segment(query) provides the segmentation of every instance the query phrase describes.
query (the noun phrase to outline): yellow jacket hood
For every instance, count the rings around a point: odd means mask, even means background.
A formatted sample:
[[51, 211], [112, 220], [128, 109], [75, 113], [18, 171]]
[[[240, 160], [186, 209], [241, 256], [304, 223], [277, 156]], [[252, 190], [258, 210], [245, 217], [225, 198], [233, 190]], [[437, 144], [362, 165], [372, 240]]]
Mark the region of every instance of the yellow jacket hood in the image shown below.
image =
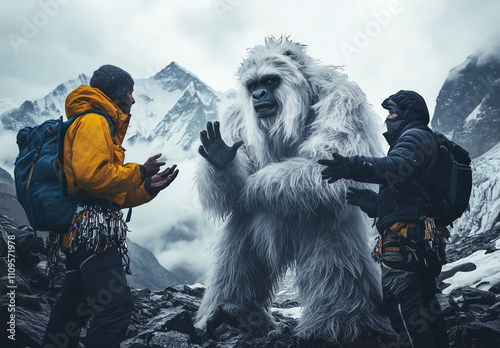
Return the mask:
[[85, 85], [81, 85], [69, 94], [66, 99], [66, 103], [65, 107], [66, 111], [66, 116], [68, 119], [74, 116], [79, 115], [89, 110], [97, 109], [107, 114], [112, 121], [115, 129], [115, 136], [119, 137], [115, 140], [121, 144], [123, 142], [130, 120], [131, 116], [124, 113], [103, 93], [98, 89]]
[[83, 85], [70, 92], [66, 100], [66, 114], [68, 118], [78, 115], [90, 110], [96, 109], [107, 114], [113, 124], [116, 137], [112, 138], [108, 121], [102, 115], [90, 112], [76, 119], [66, 133], [64, 143], [64, 170], [68, 186], [67, 191], [70, 195], [83, 190], [89, 195], [110, 201], [122, 207], [130, 207], [146, 203], [153, 198], [144, 187], [144, 180], [140, 166], [136, 163], [124, 163], [125, 157], [124, 150], [121, 145], [125, 136], [131, 116], [123, 113], [111, 100], [98, 89]]

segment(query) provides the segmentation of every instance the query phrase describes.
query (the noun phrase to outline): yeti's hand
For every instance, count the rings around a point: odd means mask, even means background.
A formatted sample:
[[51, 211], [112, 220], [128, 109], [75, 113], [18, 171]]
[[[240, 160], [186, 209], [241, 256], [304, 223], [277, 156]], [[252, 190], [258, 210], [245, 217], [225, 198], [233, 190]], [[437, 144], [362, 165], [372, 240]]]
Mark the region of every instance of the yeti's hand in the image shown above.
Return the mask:
[[224, 170], [228, 164], [233, 160], [239, 147], [244, 143], [241, 140], [236, 142], [230, 147], [222, 140], [220, 132], [220, 124], [216, 121], [212, 126], [212, 122], [207, 122], [207, 129], [200, 132], [200, 137], [202, 144], [199, 148], [199, 153], [211, 164], [218, 170]]
[[377, 205], [378, 195], [374, 191], [366, 189], [358, 189], [354, 187], [348, 187], [348, 191], [346, 194], [346, 199], [348, 203], [352, 205], [359, 206], [363, 212], [365, 212], [368, 216], [372, 218], [376, 217], [377, 211]]
[[327, 166], [321, 173], [323, 180], [328, 180], [328, 183], [333, 183], [338, 180], [342, 178], [350, 179], [350, 173], [349, 158], [341, 155], [337, 153], [333, 153], [332, 156], [333, 159], [322, 159], [318, 160], [319, 164]]

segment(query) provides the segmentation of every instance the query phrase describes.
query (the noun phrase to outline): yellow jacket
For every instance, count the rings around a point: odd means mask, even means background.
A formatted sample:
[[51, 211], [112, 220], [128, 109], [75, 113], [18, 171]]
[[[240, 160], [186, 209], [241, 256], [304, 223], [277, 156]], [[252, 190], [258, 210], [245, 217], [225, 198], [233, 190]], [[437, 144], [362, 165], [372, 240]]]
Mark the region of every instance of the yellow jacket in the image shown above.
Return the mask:
[[99, 90], [82, 84], [68, 95], [65, 106], [67, 118], [81, 114], [88, 110], [97, 109], [107, 114], [113, 123], [115, 135], [115, 144], [111, 136], [108, 120], [99, 114], [89, 113], [77, 118], [66, 133], [64, 141], [64, 171], [68, 186], [67, 192], [70, 196], [80, 190], [86, 191], [88, 195], [110, 201], [124, 208], [136, 206], [151, 201], [154, 197], [145, 190], [140, 166], [136, 163], [124, 163], [125, 155], [121, 145], [124, 139], [130, 120], [131, 116], [123, 113], [110, 99]]

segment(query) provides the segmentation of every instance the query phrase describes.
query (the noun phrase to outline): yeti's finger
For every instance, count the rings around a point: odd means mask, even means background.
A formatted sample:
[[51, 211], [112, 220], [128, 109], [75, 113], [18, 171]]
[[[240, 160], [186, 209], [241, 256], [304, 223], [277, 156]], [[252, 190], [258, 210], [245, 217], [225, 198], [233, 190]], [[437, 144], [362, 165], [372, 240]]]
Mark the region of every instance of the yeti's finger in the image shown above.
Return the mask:
[[208, 150], [211, 144], [211, 143], [208, 137], [207, 132], [208, 131], [204, 130], [200, 132], [200, 139], [204, 148]]
[[238, 149], [242, 146], [244, 142], [241, 140], [236, 142], [235, 142], [231, 148], [231, 151], [234, 155]]
[[199, 146], [198, 151], [202, 157], [205, 157], [203, 158], [208, 159], [208, 155], [204, 147], [203, 146]]
[[215, 139], [215, 137], [214, 128], [212, 122], [207, 122], [207, 128], [208, 138], [212, 143]]
[[220, 123], [217, 121], [215, 121], [214, 124], [214, 128], [215, 138], [218, 139], [222, 139], [220, 131]]

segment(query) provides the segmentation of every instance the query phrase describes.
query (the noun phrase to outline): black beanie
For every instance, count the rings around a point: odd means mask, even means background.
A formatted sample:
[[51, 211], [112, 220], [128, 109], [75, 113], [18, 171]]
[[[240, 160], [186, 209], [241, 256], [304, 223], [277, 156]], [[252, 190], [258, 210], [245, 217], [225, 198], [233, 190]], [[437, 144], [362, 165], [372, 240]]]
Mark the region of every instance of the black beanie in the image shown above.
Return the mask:
[[90, 81], [90, 86], [100, 90], [113, 101], [133, 88], [134, 84], [134, 81], [130, 74], [118, 67], [113, 65], [104, 65], [95, 71]]

